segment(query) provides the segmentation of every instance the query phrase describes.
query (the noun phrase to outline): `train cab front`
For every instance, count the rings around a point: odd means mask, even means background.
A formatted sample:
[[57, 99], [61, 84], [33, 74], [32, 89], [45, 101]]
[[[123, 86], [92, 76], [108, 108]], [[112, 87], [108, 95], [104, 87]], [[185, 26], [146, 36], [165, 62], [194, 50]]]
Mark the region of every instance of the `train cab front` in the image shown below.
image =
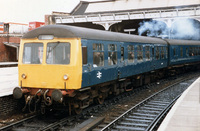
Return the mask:
[[52, 35], [41, 35], [37, 38], [27, 39], [21, 39], [20, 48], [19, 60], [18, 64], [19, 78], [19, 87], [17, 87], [13, 90], [13, 94], [14, 98], [19, 99], [24, 96], [27, 103], [34, 98], [39, 98], [45, 102], [48, 105], [52, 104], [53, 101], [61, 102], [63, 101], [63, 97], [67, 96], [72, 95], [74, 90], [81, 88], [82, 72], [81, 44], [80, 39], [76, 38], [56, 38]]

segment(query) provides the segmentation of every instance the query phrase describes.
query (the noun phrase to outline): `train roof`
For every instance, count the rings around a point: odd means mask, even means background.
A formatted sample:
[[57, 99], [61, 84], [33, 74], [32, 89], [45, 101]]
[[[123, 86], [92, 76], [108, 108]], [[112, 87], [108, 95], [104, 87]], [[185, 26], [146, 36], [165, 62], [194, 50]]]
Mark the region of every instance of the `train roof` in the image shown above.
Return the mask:
[[166, 39], [167, 42], [171, 45], [200, 45], [200, 41], [190, 40], [180, 40], [170, 39]]
[[125, 42], [129, 42], [146, 43], [152, 43], [163, 44], [167, 44], [167, 42], [162, 40], [162, 39], [147, 37], [142, 36], [132, 35], [121, 33], [107, 31], [91, 29], [87, 28], [71, 26], [67, 25], [47, 25], [30, 31], [23, 36], [22, 39], [34, 38], [38, 38], [39, 35], [54, 35], [54, 37], [61, 38], [81, 38], [90, 39], [105, 40], [116, 41]]

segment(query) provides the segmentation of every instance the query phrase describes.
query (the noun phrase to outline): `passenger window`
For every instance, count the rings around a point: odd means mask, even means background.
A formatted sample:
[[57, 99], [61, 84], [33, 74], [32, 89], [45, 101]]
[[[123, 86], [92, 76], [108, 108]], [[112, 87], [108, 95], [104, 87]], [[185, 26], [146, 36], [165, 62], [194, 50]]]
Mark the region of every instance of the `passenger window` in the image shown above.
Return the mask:
[[156, 47], [156, 57], [155, 55], [156, 60], [159, 60], [160, 58], [159, 47]]
[[142, 45], [138, 45], [137, 48], [138, 54], [137, 55], [137, 59], [138, 61], [142, 61], [143, 59], [143, 49]]
[[187, 47], [186, 50], [186, 55], [189, 56], [188, 49]]
[[113, 65], [117, 64], [117, 45], [115, 44], [109, 44], [108, 47], [108, 65]]
[[176, 48], [174, 48], [173, 51], [173, 55], [175, 58], [176, 52]]
[[93, 44], [93, 67], [97, 67], [104, 66], [104, 51], [103, 53], [104, 49], [104, 45], [102, 44]]
[[132, 45], [128, 45], [127, 49], [128, 47], [128, 63], [133, 63], [134, 61], [134, 46]]
[[191, 56], [195, 56], [195, 47], [193, 47], [192, 50], [193, 55]]
[[161, 59], [164, 59], [164, 47], [161, 47]]
[[198, 55], [200, 55], [200, 46], [199, 48]]
[[192, 51], [192, 47], [189, 47], [189, 56], [193, 56], [194, 55]]
[[152, 47], [152, 56], [154, 59], [154, 47]]
[[146, 46], [145, 49], [145, 56], [147, 61], [150, 60], [150, 46]]
[[124, 47], [121, 47], [121, 62], [124, 61]]
[[183, 47], [180, 47], [180, 56], [183, 57]]
[[166, 47], [166, 58], [168, 58], [168, 47]]
[[199, 55], [198, 54], [198, 48], [195, 48], [195, 56]]
[[82, 62], [84, 64], [82, 65], [87, 64], [87, 47], [82, 47]]

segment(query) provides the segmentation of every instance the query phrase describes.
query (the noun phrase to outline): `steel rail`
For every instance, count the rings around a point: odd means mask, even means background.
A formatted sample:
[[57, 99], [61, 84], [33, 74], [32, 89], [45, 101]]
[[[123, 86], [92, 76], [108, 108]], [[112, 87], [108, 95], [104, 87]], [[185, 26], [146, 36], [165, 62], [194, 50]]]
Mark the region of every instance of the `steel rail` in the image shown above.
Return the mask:
[[146, 131], [150, 131], [154, 130], [154, 129], [159, 122], [160, 122], [162, 118], [171, 108], [175, 103], [176, 101], [181, 95], [179, 95], [170, 103], [172, 104], [170, 104], [159, 114], [149, 126], [146, 130]]
[[1, 131], [9, 131], [14, 127], [21, 125], [25, 122], [28, 122], [32, 120], [38, 116], [39, 115], [34, 115], [32, 116], [31, 116], [27, 118], [21, 120], [11, 124], [0, 128]]
[[[111, 122], [106, 126], [102, 129], [100, 130], [103, 131], [104, 131], [112, 129], [112, 126], [113, 128], [116, 124], [117, 123], [126, 116], [128, 116], [128, 114], [132, 112], [132, 111], [140, 106], [146, 102], [150, 101], [152, 99], [156, 96], [163, 92], [164, 91], [174, 86], [179, 84], [180, 83], [184, 81], [186, 81], [192, 78], [185, 78], [187, 79], [183, 79], [167, 87], [152, 95], [142, 101], [128, 110], [124, 113]], [[147, 129], [151, 129], [150, 128], [152, 129], [154, 126], [153, 127], [154, 123], [151, 123], [150, 126], [152, 126]], [[158, 120], [159, 117], [160, 115], [161, 116], [162, 112], [159, 116], [156, 117], [157, 118], [152, 122], [156, 122], [156, 120]], [[168, 105], [172, 105], [173, 102], [172, 102]], [[162, 111], [164, 113], [165, 111], [166, 110]]]

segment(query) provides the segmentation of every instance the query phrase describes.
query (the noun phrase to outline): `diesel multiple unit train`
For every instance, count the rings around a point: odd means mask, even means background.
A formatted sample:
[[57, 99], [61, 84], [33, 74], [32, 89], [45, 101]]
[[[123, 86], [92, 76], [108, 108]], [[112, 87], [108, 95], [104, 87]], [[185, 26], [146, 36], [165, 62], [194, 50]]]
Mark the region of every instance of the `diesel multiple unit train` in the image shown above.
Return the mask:
[[35, 111], [39, 106], [44, 113], [44, 109], [60, 107], [61, 106], [66, 108], [71, 112], [80, 113], [82, 109], [88, 107], [91, 103], [96, 102], [102, 104], [108, 95], [117, 95], [122, 92], [131, 90], [136, 86], [140, 86], [165, 76], [179, 73], [192, 68], [198, 68], [200, 61], [200, 41], [180, 40], [165, 40], [157, 38], [153, 38], [106, 31], [104, 31], [64, 25], [50, 25], [38, 28], [27, 33], [22, 37], [20, 45], [20, 50], [18, 66], [19, 74], [19, 87], [16, 87], [13, 91], [13, 96], [17, 99], [25, 99], [25, 107], [31, 111]]

